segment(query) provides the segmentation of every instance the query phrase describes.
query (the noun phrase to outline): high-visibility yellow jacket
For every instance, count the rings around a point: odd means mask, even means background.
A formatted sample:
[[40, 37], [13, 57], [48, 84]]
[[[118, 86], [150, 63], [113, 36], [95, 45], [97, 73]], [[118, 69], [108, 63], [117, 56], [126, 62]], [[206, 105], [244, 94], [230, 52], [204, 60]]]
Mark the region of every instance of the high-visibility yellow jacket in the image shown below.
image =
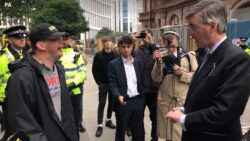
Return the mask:
[[[7, 82], [11, 74], [8, 68], [8, 64], [11, 62], [16, 60], [14, 56], [11, 51], [10, 52], [10, 47], [7, 47], [2, 50], [1, 49], [0, 58], [0, 102], [4, 102], [6, 97], [5, 91], [6, 85], [7, 87]], [[21, 54], [17, 54], [19, 53], [15, 52], [16, 54], [15, 55], [18, 55], [18, 58], [23, 58], [23, 55]]]
[[245, 53], [246, 51], [250, 56], [250, 48], [246, 48], [248, 49], [245, 49]]
[[84, 83], [84, 81], [86, 78], [86, 67], [83, 61], [83, 60], [82, 56], [80, 52], [76, 52], [71, 48], [64, 48], [62, 49], [63, 55], [60, 59], [62, 61], [62, 65], [64, 66], [66, 82], [66, 84], [69, 84], [73, 82], [76, 86], [79, 86], [76, 88], [72, 89], [72, 93], [76, 95], [81, 93], [80, 89], [80, 85]]

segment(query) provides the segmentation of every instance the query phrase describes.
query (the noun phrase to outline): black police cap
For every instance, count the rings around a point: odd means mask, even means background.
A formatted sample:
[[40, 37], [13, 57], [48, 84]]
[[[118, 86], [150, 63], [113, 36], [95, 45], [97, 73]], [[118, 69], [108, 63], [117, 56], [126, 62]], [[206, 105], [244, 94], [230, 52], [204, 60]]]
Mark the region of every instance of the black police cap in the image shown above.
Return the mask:
[[11, 27], [7, 29], [6, 28], [3, 32], [3, 34], [5, 34], [9, 37], [26, 37], [27, 36], [26, 27], [24, 26], [15, 26]]
[[240, 37], [240, 40], [244, 42], [245, 42], [249, 39], [246, 37]]

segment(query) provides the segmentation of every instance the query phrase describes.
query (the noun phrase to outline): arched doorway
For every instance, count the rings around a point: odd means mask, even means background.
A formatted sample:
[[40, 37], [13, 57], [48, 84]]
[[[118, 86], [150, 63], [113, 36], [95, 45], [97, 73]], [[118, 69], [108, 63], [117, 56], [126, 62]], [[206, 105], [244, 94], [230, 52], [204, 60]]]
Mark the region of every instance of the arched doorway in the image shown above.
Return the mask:
[[175, 14], [171, 16], [170, 20], [169, 25], [178, 25], [179, 23], [179, 17]]
[[229, 9], [233, 10], [245, 8], [250, 7], [250, 0], [244, 0], [246, 1], [242, 1], [238, 2], [240, 1], [235, 2], [235, 4]]
[[250, 10], [250, 0], [246, 0], [238, 2], [237, 2], [231, 7], [229, 16], [230, 20], [230, 21], [234, 21], [249, 20], [250, 18], [249, 12]]

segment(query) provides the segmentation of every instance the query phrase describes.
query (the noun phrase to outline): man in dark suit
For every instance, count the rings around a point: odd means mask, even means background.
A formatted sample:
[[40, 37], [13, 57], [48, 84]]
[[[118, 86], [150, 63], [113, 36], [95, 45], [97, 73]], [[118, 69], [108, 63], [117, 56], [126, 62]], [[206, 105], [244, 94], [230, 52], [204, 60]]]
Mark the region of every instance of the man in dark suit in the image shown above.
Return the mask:
[[128, 36], [123, 36], [118, 42], [119, 51], [122, 56], [110, 62], [108, 69], [109, 87], [116, 99], [115, 105], [115, 109], [117, 125], [115, 139], [115, 141], [125, 141], [125, 132], [128, 126], [128, 123], [131, 123], [132, 141], [143, 141], [143, 112], [144, 102], [143, 89], [141, 71], [141, 65], [139, 61], [131, 56], [133, 48], [133, 39]]
[[182, 141], [239, 141], [242, 135], [241, 129], [240, 118], [243, 112], [249, 96], [250, 90], [250, 60], [248, 55], [242, 50], [236, 47], [230, 43], [225, 34], [227, 22], [227, 14], [222, 1], [218, 0], [203, 0], [191, 7], [191, 8], [187, 14], [186, 20], [190, 28], [189, 33], [196, 41], [198, 47], [208, 47], [208, 52], [194, 75], [189, 89], [184, 107], [180, 107], [174, 108], [171, 112], [167, 113], [166, 118], [170, 118], [175, 122], [179, 122], [182, 126], [184, 131], [183, 132]]

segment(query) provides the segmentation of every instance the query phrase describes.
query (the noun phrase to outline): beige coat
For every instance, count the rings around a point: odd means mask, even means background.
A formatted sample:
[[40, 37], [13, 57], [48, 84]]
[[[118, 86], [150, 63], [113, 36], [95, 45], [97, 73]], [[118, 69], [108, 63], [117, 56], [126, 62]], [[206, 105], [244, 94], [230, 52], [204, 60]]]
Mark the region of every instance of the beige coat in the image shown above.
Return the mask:
[[152, 75], [152, 79], [157, 82], [161, 82], [162, 80], [162, 83], [158, 92], [157, 105], [157, 133], [160, 138], [168, 140], [177, 141], [181, 141], [182, 128], [180, 124], [178, 123], [174, 123], [170, 120], [166, 120], [164, 117], [172, 108], [176, 107], [183, 106], [189, 86], [193, 74], [197, 68], [198, 67], [196, 58], [194, 52], [190, 52], [192, 53], [189, 53], [191, 65], [191, 70], [187, 57], [185, 57], [181, 58], [181, 67], [184, 71], [182, 75], [178, 75], [169, 74], [165, 76], [163, 80], [162, 69], [163, 65], [159, 64], [155, 64], [151, 74]]

